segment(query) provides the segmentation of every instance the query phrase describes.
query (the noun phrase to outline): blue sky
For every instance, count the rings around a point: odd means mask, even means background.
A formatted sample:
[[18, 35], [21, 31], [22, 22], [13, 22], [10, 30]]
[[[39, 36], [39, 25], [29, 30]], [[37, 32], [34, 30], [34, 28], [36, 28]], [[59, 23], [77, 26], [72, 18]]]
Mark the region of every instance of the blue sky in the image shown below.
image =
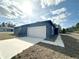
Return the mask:
[[79, 0], [69, 0], [65, 2], [61, 5], [63, 6], [68, 9], [66, 10], [70, 13], [72, 14], [70, 16], [66, 18], [68, 20], [64, 22], [63, 21], [63, 26], [67, 27], [70, 26], [74, 25], [79, 22]]
[[77, 23], [79, 22], [79, 0], [14, 0], [16, 1], [12, 0], [0, 0], [0, 23], [3, 22], [9, 22], [13, 23], [17, 25], [25, 24], [41, 21], [50, 20], [54, 22], [55, 23], [59, 24], [63, 27], [65, 28], [73, 26]]

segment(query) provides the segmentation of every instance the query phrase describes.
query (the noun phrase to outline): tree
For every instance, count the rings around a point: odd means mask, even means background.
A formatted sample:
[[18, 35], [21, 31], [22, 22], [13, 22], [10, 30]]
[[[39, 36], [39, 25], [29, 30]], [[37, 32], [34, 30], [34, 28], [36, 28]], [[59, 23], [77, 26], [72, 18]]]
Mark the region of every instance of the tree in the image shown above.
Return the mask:
[[14, 27], [15, 25], [11, 23], [7, 23], [3, 22], [4, 23], [0, 24], [0, 27]]
[[66, 29], [63, 28], [62, 33], [66, 33]]
[[79, 23], [77, 23], [76, 26], [76, 31], [79, 31]]
[[78, 24], [77, 22], [76, 27], [79, 28], [79, 23]]
[[3, 27], [5, 27], [5, 23], [3, 21], [2, 26]]

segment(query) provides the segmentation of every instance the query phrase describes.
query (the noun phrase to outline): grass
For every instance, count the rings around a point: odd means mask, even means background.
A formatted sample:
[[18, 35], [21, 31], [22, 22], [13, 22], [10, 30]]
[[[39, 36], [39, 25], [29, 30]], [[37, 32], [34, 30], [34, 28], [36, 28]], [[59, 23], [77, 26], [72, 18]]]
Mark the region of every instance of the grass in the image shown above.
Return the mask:
[[0, 32], [0, 40], [4, 40], [8, 39], [15, 38], [14, 33], [12, 32]]

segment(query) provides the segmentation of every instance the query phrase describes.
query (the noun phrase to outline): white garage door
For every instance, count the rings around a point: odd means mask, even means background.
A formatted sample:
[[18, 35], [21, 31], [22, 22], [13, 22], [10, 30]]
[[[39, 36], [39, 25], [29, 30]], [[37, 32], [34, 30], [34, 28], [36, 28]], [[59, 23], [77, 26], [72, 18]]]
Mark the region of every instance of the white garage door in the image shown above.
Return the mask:
[[27, 36], [32, 37], [42, 38], [46, 38], [46, 26], [39, 26], [35, 27], [28, 27], [27, 32]]

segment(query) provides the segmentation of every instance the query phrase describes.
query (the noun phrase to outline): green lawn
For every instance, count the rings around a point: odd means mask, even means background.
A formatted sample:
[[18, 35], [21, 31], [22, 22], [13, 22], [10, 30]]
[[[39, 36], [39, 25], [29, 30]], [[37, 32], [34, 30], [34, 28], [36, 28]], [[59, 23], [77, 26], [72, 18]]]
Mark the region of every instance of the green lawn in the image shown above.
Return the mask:
[[0, 40], [11, 39], [11, 38], [15, 38], [14, 33], [12, 32], [0, 32]]

